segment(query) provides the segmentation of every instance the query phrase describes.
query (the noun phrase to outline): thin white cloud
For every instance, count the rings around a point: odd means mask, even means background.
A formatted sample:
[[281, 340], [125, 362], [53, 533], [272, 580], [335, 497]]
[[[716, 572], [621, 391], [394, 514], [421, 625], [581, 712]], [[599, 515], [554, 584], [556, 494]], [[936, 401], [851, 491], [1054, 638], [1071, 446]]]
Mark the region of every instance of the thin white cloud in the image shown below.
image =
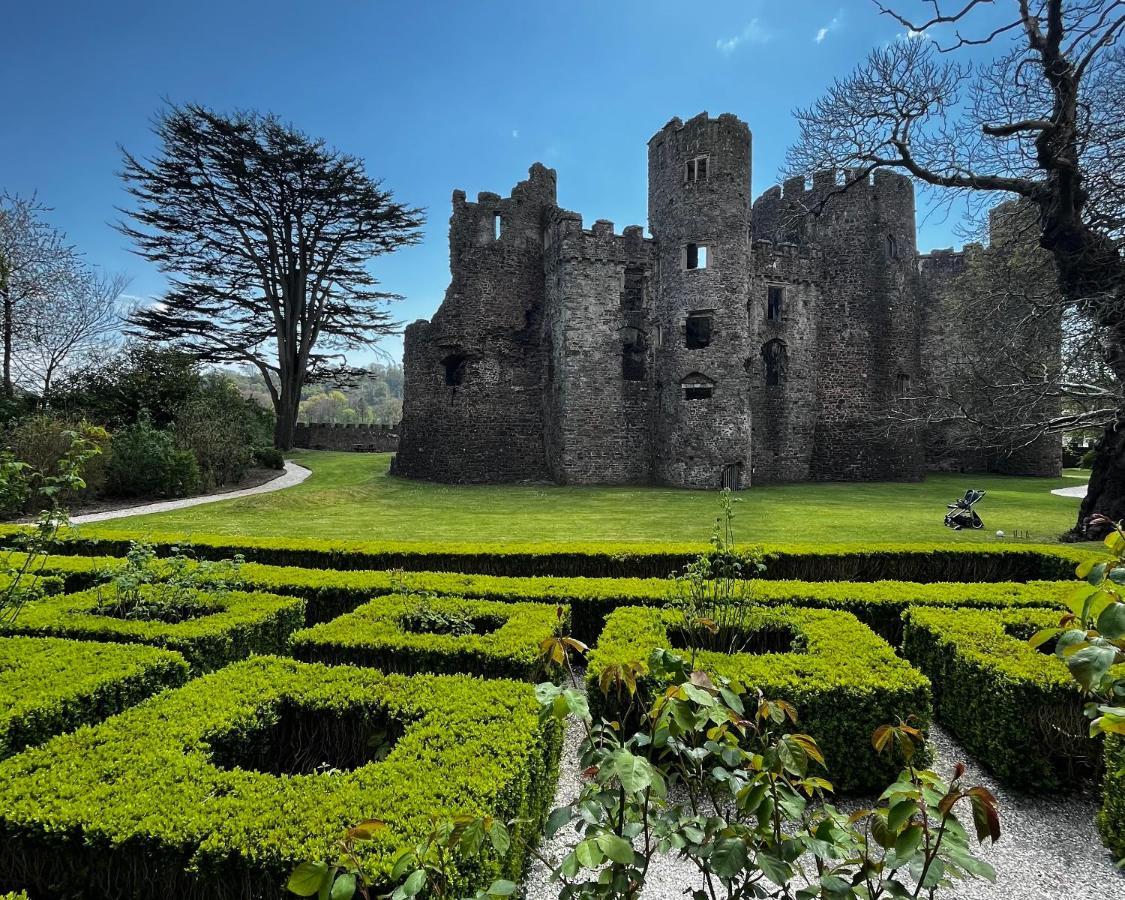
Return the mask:
[[518, 139], [520, 135], [520, 133], [518, 129], [513, 129], [511, 133], [512, 138], [514, 139]]
[[841, 8], [826, 25], [819, 28], [815, 35], [814, 42], [820, 44], [827, 38], [829, 34], [839, 29], [843, 22], [844, 12]]
[[754, 18], [737, 34], [728, 38], [721, 38], [716, 41], [716, 47], [722, 54], [729, 54], [733, 52], [741, 45], [745, 43], [760, 44], [767, 43], [772, 39], [772, 35], [760, 22], [759, 18]]

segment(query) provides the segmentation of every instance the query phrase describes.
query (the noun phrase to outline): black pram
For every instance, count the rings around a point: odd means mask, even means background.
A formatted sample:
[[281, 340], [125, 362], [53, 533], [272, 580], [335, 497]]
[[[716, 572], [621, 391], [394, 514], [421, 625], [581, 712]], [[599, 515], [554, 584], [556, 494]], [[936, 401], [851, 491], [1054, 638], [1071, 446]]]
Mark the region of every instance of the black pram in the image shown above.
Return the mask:
[[979, 529], [983, 527], [983, 522], [972, 507], [985, 496], [986, 491], [968, 489], [964, 497], [946, 506], [949, 510], [944, 519], [944, 525], [960, 531], [965, 528]]

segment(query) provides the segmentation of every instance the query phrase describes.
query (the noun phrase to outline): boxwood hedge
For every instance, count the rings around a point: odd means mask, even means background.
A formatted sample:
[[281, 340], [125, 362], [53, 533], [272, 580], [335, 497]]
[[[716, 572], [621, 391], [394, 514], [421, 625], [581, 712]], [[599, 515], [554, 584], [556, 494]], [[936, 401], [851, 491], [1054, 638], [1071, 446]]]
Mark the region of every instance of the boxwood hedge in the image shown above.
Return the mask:
[[[915, 717], [921, 728], [927, 728], [931, 717], [930, 685], [925, 676], [897, 657], [891, 647], [849, 613], [825, 610], [757, 607], [748, 609], [745, 624], [746, 635], [772, 636], [770, 652], [729, 654], [703, 651], [696, 659], [696, 667], [737, 681], [751, 689], [760, 689], [768, 698], [785, 699], [798, 708], [800, 729], [816, 738], [827, 759], [829, 778], [839, 790], [862, 791], [885, 787], [900, 769], [902, 761], [874, 753], [871, 737], [877, 726]], [[596, 648], [590, 652], [587, 676], [592, 705], [598, 713], [612, 719], [626, 714], [615, 691], [603, 695], [598, 686], [602, 672], [611, 667], [639, 662], [644, 673], [652, 650], [677, 646], [676, 635], [684, 616], [677, 610], [627, 606], [610, 614]], [[650, 699], [657, 686], [646, 673], [637, 688], [643, 699]], [[787, 644], [792, 639], [791, 649], [780, 651], [775, 648]]]
[[[242, 566], [240, 575], [246, 588], [303, 597], [308, 601], [306, 620], [311, 624], [331, 620], [380, 595], [408, 591], [510, 602], [520, 600], [570, 605], [573, 635], [591, 644], [601, 631], [605, 616], [622, 605], [662, 605], [670, 599], [673, 585], [667, 578], [588, 578], [510, 577], [429, 572], [346, 571], [274, 566], [250, 563]], [[901, 641], [901, 612], [911, 605], [990, 607], [1056, 607], [1073, 588], [1073, 582], [931, 583], [880, 581], [863, 583], [786, 581], [762, 579], [749, 584], [749, 597], [753, 602], [850, 611], [892, 643]], [[87, 587], [98, 580], [98, 573], [106, 573], [122, 563], [118, 558], [51, 556], [44, 570], [65, 577], [68, 589]]]
[[[371, 666], [394, 672], [466, 673], [490, 677], [536, 680], [545, 674], [539, 661], [541, 643], [557, 633], [568, 633], [569, 608], [545, 604], [422, 597], [415, 595], [389, 595], [367, 603], [351, 613], [294, 634], [293, 655], [303, 660]], [[449, 633], [451, 624], [462, 626], [459, 633]]]
[[260, 656], [203, 677], [95, 726], [59, 737], [0, 763], [0, 873], [31, 890], [118, 896], [168, 896], [220, 900], [279, 896], [288, 873], [301, 861], [334, 857], [333, 845], [347, 826], [374, 817], [388, 826], [358, 848], [364, 867], [376, 881], [385, 877], [398, 851], [422, 838], [433, 818], [464, 813], [519, 820], [509, 853], [455, 860], [459, 891], [486, 884], [496, 877], [518, 878], [524, 843], [538, 834], [554, 790], [561, 736], [556, 726], [541, 723], [532, 685], [459, 676], [400, 676], [352, 666], [328, 666]]
[[949, 610], [917, 607], [906, 611], [903, 654], [930, 678], [934, 686], [935, 715], [979, 761], [1013, 785], [1026, 789], [1050, 790], [1095, 768], [1101, 745], [1088, 737], [1088, 724], [1082, 713], [1082, 698], [1064, 662], [1031, 646], [1027, 639], [1039, 629], [1058, 625], [1058, 612], [1027, 610]]
[[[458, 572], [509, 576], [666, 577], [710, 550], [709, 545], [692, 543], [547, 543], [503, 544], [428, 542], [345, 542], [317, 539], [111, 531], [87, 527], [67, 535], [59, 551], [81, 555], [124, 555], [131, 541], [146, 540], [166, 554], [174, 547], [189, 550], [199, 558], [220, 559], [242, 554], [247, 560], [275, 565], [343, 569], [393, 569]], [[899, 543], [867, 548], [853, 544], [786, 544], [745, 547], [763, 552], [767, 578], [810, 581], [871, 581], [885, 579], [917, 581], [1020, 581], [1069, 577], [1077, 562], [1089, 556], [1089, 551], [1073, 545], [996, 543], [946, 545]], [[18, 526], [0, 526], [0, 541], [10, 536]]]
[[1108, 735], [1104, 746], [1105, 772], [1102, 806], [1097, 821], [1102, 838], [1117, 860], [1125, 861], [1125, 737], [1118, 735]]
[[73, 641], [52, 638], [0, 637], [0, 759], [58, 734], [108, 717], [165, 688], [179, 685], [187, 681], [188, 667], [181, 654], [156, 648]]
[[201, 591], [190, 592], [205, 614], [175, 622], [123, 618], [99, 613], [99, 589], [44, 598], [25, 606], [17, 620], [0, 626], [2, 633], [60, 637], [83, 640], [147, 644], [178, 651], [186, 658], [194, 672], [211, 671], [253, 654], [285, 653], [293, 632], [303, 626], [305, 601], [299, 598], [237, 591], [211, 594]]

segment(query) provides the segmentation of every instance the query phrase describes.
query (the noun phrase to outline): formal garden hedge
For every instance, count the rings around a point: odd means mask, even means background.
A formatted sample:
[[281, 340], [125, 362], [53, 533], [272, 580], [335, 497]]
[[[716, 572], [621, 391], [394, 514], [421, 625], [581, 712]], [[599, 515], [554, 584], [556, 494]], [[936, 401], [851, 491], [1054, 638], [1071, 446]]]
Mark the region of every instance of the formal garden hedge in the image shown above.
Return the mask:
[[[740, 631], [747, 636], [751, 652], [729, 653], [703, 651], [695, 659], [695, 667], [762, 691], [767, 698], [788, 700], [799, 712], [798, 728], [814, 736], [827, 759], [829, 779], [842, 791], [862, 791], [885, 787], [901, 769], [901, 760], [874, 753], [871, 737], [877, 726], [913, 718], [920, 728], [927, 729], [931, 715], [930, 686], [925, 676], [897, 657], [891, 647], [849, 613], [827, 610], [749, 607]], [[592, 707], [607, 719], [629, 715], [627, 693], [599, 691], [599, 680], [606, 669], [640, 663], [642, 674], [637, 691], [642, 702], [650, 698], [659, 687], [648, 674], [647, 661], [653, 650], [682, 647], [683, 612], [672, 609], [626, 607], [611, 613], [596, 647], [590, 652], [587, 677]]]
[[545, 680], [547, 676], [540, 661], [541, 643], [569, 630], [569, 608], [545, 604], [389, 595], [365, 604], [353, 612], [294, 634], [293, 655], [302, 660], [370, 666], [393, 672], [467, 673], [486, 677]]
[[500, 877], [519, 878], [526, 841], [538, 835], [553, 795], [561, 738], [557, 725], [541, 722], [532, 685], [459, 676], [400, 676], [352, 666], [327, 666], [261, 656], [205, 676], [90, 728], [64, 735], [0, 763], [0, 872], [9, 883], [52, 895], [159, 896], [219, 899], [279, 895], [289, 872], [303, 860], [335, 858], [333, 846], [345, 829], [364, 819], [380, 819], [388, 826], [357, 850], [369, 875], [381, 882], [399, 851], [419, 841], [432, 826], [431, 816], [491, 814], [504, 821], [517, 820], [510, 850], [500, 858], [493, 851], [454, 862], [456, 896]]
[[1125, 737], [1118, 735], [1108, 735], [1104, 749], [1105, 772], [1102, 807], [1099, 812], [1097, 822], [1103, 840], [1116, 859], [1125, 859]]
[[[304, 625], [305, 600], [271, 594], [230, 591], [212, 594], [202, 591], [188, 591], [184, 598], [183, 608], [177, 608], [171, 621], [162, 620], [163, 611], [159, 605], [154, 606], [150, 617], [128, 618], [100, 611], [103, 603], [113, 600], [114, 590], [109, 585], [77, 593], [47, 597], [24, 606], [17, 620], [0, 625], [0, 633], [71, 638], [80, 640], [146, 644], [177, 651], [183, 654], [194, 672], [211, 671], [253, 654], [286, 653], [292, 633]], [[142, 598], [152, 596], [155, 590], [153, 586], [141, 587]]]
[[[667, 578], [592, 578], [510, 577], [432, 572], [347, 571], [285, 567], [249, 563], [242, 566], [239, 575], [244, 588], [306, 598], [308, 623], [326, 622], [351, 611], [381, 594], [416, 592], [512, 602], [525, 601], [570, 605], [573, 635], [588, 643], [595, 641], [608, 614], [622, 606], [663, 605], [673, 597], [675, 585]], [[1073, 587], [1073, 581], [1047, 581], [987, 583], [928, 583], [882, 581], [861, 583], [788, 581], [761, 579], [748, 584], [748, 598], [756, 603], [848, 610], [895, 645], [901, 640], [902, 612], [912, 605], [989, 608], [1058, 607]], [[84, 589], [104, 579], [123, 562], [115, 557], [51, 556], [44, 570], [64, 578], [68, 590]]]
[[[412, 571], [454, 572], [518, 577], [551, 576], [660, 578], [679, 570], [710, 549], [706, 544], [682, 543], [611, 544], [508, 544], [397, 542], [370, 543], [309, 539], [195, 534], [173, 535], [144, 532], [102, 531], [86, 527], [66, 535], [59, 552], [81, 555], [124, 555], [132, 541], [148, 541], [165, 554], [180, 547], [203, 559], [224, 559], [240, 554], [248, 560], [273, 565], [336, 569], [400, 569]], [[766, 564], [766, 578], [809, 581], [871, 581], [888, 579], [923, 582], [948, 581], [979, 582], [1049, 580], [1070, 577], [1076, 563], [1090, 554], [1078, 546], [995, 542], [987, 544], [939, 545], [906, 542], [869, 549], [850, 544], [791, 544], [744, 547]], [[11, 540], [17, 526], [0, 527], [0, 540]]]
[[1024, 789], [1051, 790], [1098, 769], [1101, 743], [1090, 738], [1079, 691], [1065, 664], [1050, 653], [1050, 642], [1037, 650], [1027, 641], [1037, 630], [1059, 625], [1058, 612], [1026, 610], [987, 611], [983, 610], [915, 608], [906, 612], [903, 654], [933, 682], [936, 718], [954, 733], [969, 752], [1007, 782]]
[[104, 719], [164, 689], [185, 683], [189, 669], [181, 654], [156, 648], [74, 641], [51, 638], [11, 637], [0, 638], [0, 760], [62, 732]]

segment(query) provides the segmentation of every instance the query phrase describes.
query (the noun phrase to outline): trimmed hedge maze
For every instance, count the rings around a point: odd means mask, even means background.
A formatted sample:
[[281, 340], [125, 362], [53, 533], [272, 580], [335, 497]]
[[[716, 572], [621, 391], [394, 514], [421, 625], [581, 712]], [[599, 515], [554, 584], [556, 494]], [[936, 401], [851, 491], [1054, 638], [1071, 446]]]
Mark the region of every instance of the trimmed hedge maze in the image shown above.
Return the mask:
[[184, 684], [188, 676], [188, 665], [178, 653], [147, 647], [113, 645], [46, 638], [0, 637], [0, 760], [62, 732], [104, 719], [164, 689]]
[[488, 677], [533, 680], [545, 678], [540, 661], [540, 645], [556, 634], [568, 634], [569, 609], [544, 604], [393, 595], [378, 598], [341, 617], [294, 634], [293, 655], [302, 660], [378, 667], [382, 671], [474, 674]]
[[492, 814], [504, 820], [520, 819], [509, 854], [458, 860], [459, 891], [499, 877], [519, 878], [522, 841], [538, 834], [553, 795], [560, 736], [553, 724], [541, 724], [531, 685], [458, 676], [398, 676], [350, 666], [329, 667], [263, 656], [232, 665], [97, 725], [61, 736], [0, 764], [0, 877], [36, 892], [223, 898], [277, 896], [290, 870], [303, 860], [325, 858], [345, 828], [368, 817], [384, 820], [388, 827], [360, 849], [364, 867], [375, 879], [385, 879], [397, 850], [420, 839], [431, 826], [431, 816]]
[[[735, 639], [746, 649], [736, 653], [701, 652], [695, 661], [696, 667], [793, 704], [800, 715], [797, 727], [815, 737], [827, 761], [830, 779], [839, 791], [879, 790], [892, 782], [902, 762], [874, 752], [871, 737], [877, 726], [913, 717], [924, 730], [930, 721], [930, 684], [924, 676], [895, 655], [893, 649], [849, 613], [797, 608], [752, 609]], [[592, 703], [610, 719], [627, 714], [614, 692], [604, 697], [597, 688], [601, 674], [611, 667], [639, 663], [644, 674], [637, 688], [643, 698], [650, 698], [661, 688], [647, 674], [647, 661], [653, 650], [682, 646], [683, 613], [675, 610], [636, 607], [619, 609], [609, 617], [596, 648], [590, 654], [587, 675]]]
[[[211, 671], [253, 654], [286, 653], [291, 634], [304, 624], [304, 601], [298, 598], [234, 591], [212, 595], [200, 591], [192, 592], [192, 602], [187, 611], [178, 610], [177, 621], [163, 621], [159, 619], [125, 618], [102, 611], [101, 602], [113, 599], [108, 589], [92, 589], [87, 591], [44, 598], [26, 606], [15, 622], [0, 627], [0, 632], [96, 641], [147, 644], [181, 652], [196, 672]], [[141, 596], [152, 593], [152, 587], [144, 587]]]
[[[712, 549], [706, 544], [676, 543], [615, 544], [461, 544], [414, 542], [357, 542], [196, 534], [190, 536], [116, 531], [102, 531], [87, 527], [66, 535], [59, 552], [90, 556], [123, 556], [132, 541], [147, 541], [165, 556], [177, 548], [201, 559], [224, 559], [240, 554], [248, 561], [274, 565], [345, 570], [370, 569], [471, 573], [512, 577], [547, 576], [663, 578]], [[761, 553], [769, 578], [811, 581], [869, 581], [889, 579], [925, 582], [948, 581], [981, 582], [1069, 579], [1076, 564], [1090, 555], [1088, 550], [1068, 545], [1001, 543], [952, 547], [905, 542], [873, 548], [857, 548], [854, 544], [756, 545], [744, 549]], [[9, 544], [21, 526], [0, 526], [0, 544]]]
[[[104, 615], [97, 596], [121, 558], [54, 555], [44, 569], [71, 593], [35, 602], [19, 618], [19, 633], [82, 638], [62, 645], [126, 652], [182, 651], [178, 680], [197, 680], [142, 702], [144, 694], [41, 732], [0, 765], [0, 890], [26, 888], [37, 894], [81, 889], [92, 898], [171, 890], [188, 897], [277, 897], [293, 863], [319, 856], [355, 820], [381, 817], [393, 826], [372, 845], [366, 862], [376, 874], [438, 814], [481, 811], [528, 818], [525, 836], [534, 835], [552, 794], [561, 736], [540, 725], [530, 679], [537, 679], [539, 644], [554, 633], [568, 633], [592, 645], [587, 676], [591, 685], [609, 665], [646, 661], [650, 650], [682, 643], [668, 574], [702, 549], [687, 544], [652, 547], [332, 546], [196, 537], [184, 546], [203, 559], [246, 553], [238, 591], [197, 594], [198, 611], [175, 623]], [[1091, 769], [1090, 743], [1060, 741], [1060, 723], [1073, 727], [1077, 693], [1059, 661], [1025, 644], [1038, 625], [1056, 623], [1085, 548], [996, 544], [953, 550], [904, 545], [866, 552], [850, 547], [765, 548], [766, 575], [746, 585], [750, 604], [739, 654], [704, 653], [702, 666], [796, 705], [800, 728], [816, 736], [829, 760], [828, 778], [844, 793], [884, 788], [897, 774], [897, 764], [871, 749], [871, 733], [878, 725], [915, 715], [923, 726], [936, 714], [979, 759], [1012, 785], [1051, 789]], [[1110, 740], [1099, 828], [1116, 855], [1125, 856], [1125, 749]], [[518, 874], [522, 861], [514, 850], [504, 857], [463, 862], [464, 888]], [[85, 529], [68, 551], [120, 554], [128, 537], [105, 540]], [[596, 712], [622, 712], [594, 686], [590, 696]], [[89, 728], [58, 735], [132, 704], [138, 704]]]
[[1090, 739], [1080, 696], [1064, 663], [1051, 654], [1051, 644], [1037, 650], [1027, 640], [1040, 629], [1059, 625], [1060, 614], [1053, 611], [1014, 610], [994, 611], [958, 609], [952, 610], [914, 608], [906, 612], [903, 654], [933, 681], [936, 718], [953, 732], [966, 748], [1010, 784], [1029, 789], [1052, 789], [1096, 768], [1101, 743]]

